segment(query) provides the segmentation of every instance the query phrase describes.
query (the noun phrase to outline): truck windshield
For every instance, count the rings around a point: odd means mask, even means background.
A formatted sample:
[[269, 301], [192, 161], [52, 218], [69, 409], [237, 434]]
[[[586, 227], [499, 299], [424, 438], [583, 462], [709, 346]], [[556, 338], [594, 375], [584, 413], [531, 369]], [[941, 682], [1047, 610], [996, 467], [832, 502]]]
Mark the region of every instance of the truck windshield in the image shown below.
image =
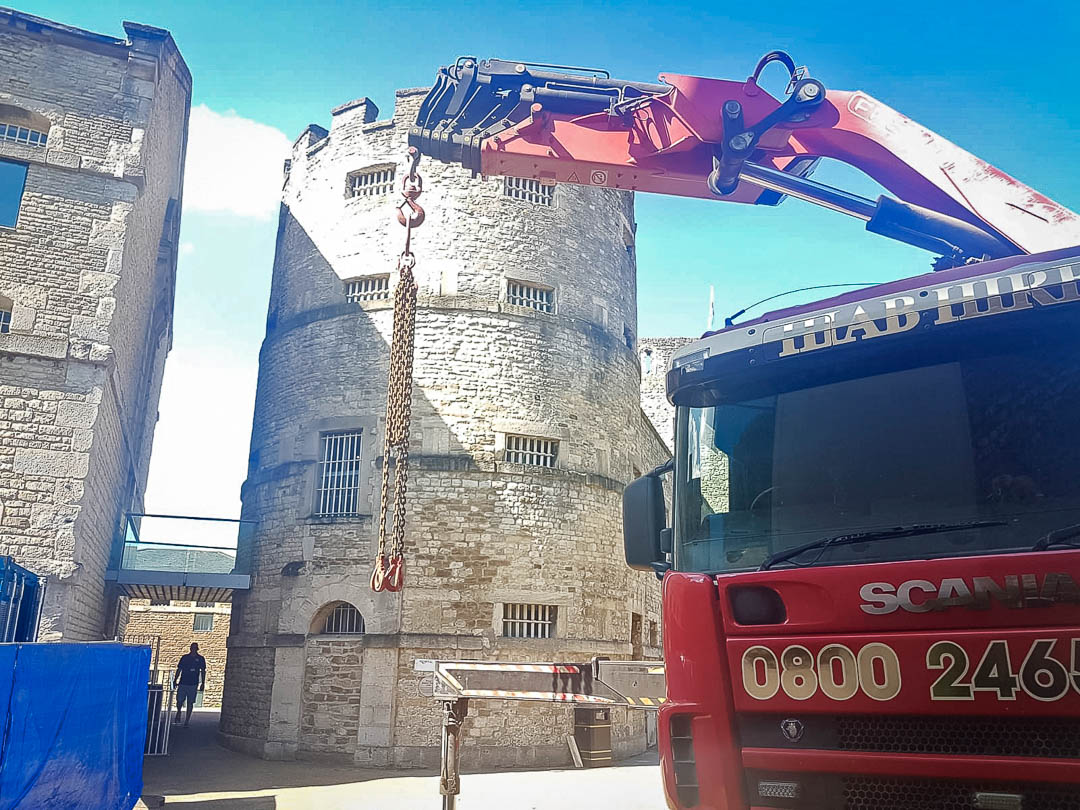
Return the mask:
[[996, 525], [848, 544], [784, 562], [779, 565], [856, 563], [1027, 550], [1049, 530], [1080, 522], [1080, 345], [1074, 336], [1043, 334], [1020, 351], [951, 358], [947, 362], [834, 381], [710, 407], [677, 409], [676, 568], [704, 573], [755, 569], [770, 555], [826, 536], [920, 524], [996, 521]]

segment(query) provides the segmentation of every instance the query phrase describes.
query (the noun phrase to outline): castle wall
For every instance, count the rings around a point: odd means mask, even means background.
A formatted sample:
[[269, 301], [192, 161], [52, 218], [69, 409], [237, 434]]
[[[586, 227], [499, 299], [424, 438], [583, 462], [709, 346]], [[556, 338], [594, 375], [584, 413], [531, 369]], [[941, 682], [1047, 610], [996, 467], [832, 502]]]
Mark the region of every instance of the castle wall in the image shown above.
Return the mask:
[[[242, 551], [253, 562], [254, 588], [235, 597], [221, 730], [227, 744], [270, 757], [336, 753], [366, 764], [422, 765], [437, 761], [439, 712], [415, 659], [587, 660], [594, 655], [659, 657], [659, 589], [654, 577], [627, 569], [622, 560], [620, 492], [627, 481], [667, 456], [639, 403], [632, 195], [605, 189], [559, 186], [551, 206], [512, 198], [501, 179], [473, 179], [462, 169], [425, 160], [421, 165], [427, 221], [414, 237], [419, 288], [413, 397], [406, 586], [402, 594], [372, 594], [367, 586], [375, 546], [392, 301], [346, 301], [347, 281], [388, 272], [392, 289], [405, 232], [393, 219], [406, 148], [405, 135], [423, 91], [400, 91], [393, 119], [379, 121], [373, 104], [363, 99], [336, 109], [330, 131], [312, 125], [297, 141], [287, 172], [253, 426], [249, 475], [243, 489], [243, 518], [259, 522]], [[503, 764], [567, 763], [573, 712], [564, 707], [491, 705], [472, 713], [465, 738], [464, 761]], [[357, 514], [330, 518], [317, 514], [321, 435], [338, 430], [361, 433]], [[552, 638], [506, 638], [504, 605], [545, 605], [554, 615]], [[349, 173], [390, 165], [396, 167], [395, 192], [348, 197]], [[340, 600], [354, 605], [364, 617], [364, 634], [323, 633], [320, 610]], [[518, 463], [506, 452], [516, 434], [558, 443], [552, 467]], [[618, 715], [615, 728], [617, 754], [644, 748], [644, 717]], [[508, 300], [511, 281], [554, 290], [552, 312]], [[267, 715], [245, 710], [255, 694], [271, 706]]]
[[177, 233], [191, 77], [167, 31], [126, 23], [127, 40], [96, 35], [9, 10], [0, 13], [0, 122], [47, 132], [45, 146], [0, 137], [0, 161], [26, 168], [26, 182], [15, 227], [0, 229], [0, 308], [10, 311], [9, 330], [0, 334], [0, 551], [49, 579], [41, 637], [90, 640], [111, 637], [115, 618], [104, 580], [124, 511], [141, 508], [165, 355], [170, 344]]
[[669, 450], [674, 449], [674, 407], [668, 402], [666, 394], [666, 373], [670, 369], [671, 359], [675, 352], [696, 339], [687, 337], [667, 337], [663, 338], [641, 338], [638, 342], [638, 351], [642, 369], [641, 388], [641, 406]]

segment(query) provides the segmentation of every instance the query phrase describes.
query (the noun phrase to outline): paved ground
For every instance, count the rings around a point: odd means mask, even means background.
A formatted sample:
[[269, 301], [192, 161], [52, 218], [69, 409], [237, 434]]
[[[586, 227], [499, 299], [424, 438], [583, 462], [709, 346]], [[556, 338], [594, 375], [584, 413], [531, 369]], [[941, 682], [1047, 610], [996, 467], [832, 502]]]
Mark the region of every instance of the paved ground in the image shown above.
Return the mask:
[[[171, 755], [145, 759], [144, 794], [166, 796], [165, 807], [179, 810], [431, 810], [441, 809], [437, 776], [418, 771], [369, 770], [310, 762], [267, 762], [218, 747], [215, 741], [218, 712], [200, 711], [193, 715], [191, 728], [174, 728]], [[564, 810], [568, 806], [630, 810], [661, 810], [665, 807], [655, 751], [613, 767], [593, 770], [507, 771], [464, 775], [458, 810]]]

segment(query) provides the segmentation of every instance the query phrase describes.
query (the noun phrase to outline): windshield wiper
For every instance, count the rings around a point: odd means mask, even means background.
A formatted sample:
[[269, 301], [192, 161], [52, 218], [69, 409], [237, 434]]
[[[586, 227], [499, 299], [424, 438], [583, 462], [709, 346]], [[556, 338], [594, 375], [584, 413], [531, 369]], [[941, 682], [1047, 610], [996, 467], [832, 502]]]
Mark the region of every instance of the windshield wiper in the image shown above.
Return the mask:
[[1080, 548], [1078, 544], [1066, 542], [1080, 536], [1080, 524], [1074, 524], [1051, 531], [1037, 541], [1032, 547], [1031, 551], [1043, 551], [1055, 546], [1062, 546], [1068, 548]]
[[[759, 571], [769, 570], [775, 564], [793, 559], [810, 550], [821, 549], [821, 553], [814, 561], [815, 563], [828, 548], [839, 546], [879, 540], [956, 531], [968, 529], [1007, 525], [1005, 521], [988, 521], [984, 520], [954, 523], [919, 524], [908, 526], [900, 526], [887, 529], [844, 534], [824, 538], [799, 546], [774, 553], [764, 560], [759, 567]], [[1080, 526], [1076, 529], [1080, 534]]]

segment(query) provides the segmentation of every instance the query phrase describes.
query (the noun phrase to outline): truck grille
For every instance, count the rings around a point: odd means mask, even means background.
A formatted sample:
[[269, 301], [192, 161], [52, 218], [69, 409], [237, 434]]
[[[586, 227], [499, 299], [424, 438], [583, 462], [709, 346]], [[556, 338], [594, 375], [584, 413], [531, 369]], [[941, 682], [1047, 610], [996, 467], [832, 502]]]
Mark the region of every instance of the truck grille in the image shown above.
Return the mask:
[[862, 716], [841, 716], [837, 718], [837, 747], [842, 750], [875, 752], [1013, 756], [1070, 759], [1080, 759], [1080, 723], [1076, 719], [992, 717]]
[[835, 750], [859, 752], [984, 756], [1004, 756], [1080, 760], [1080, 722], [1073, 718], [1045, 717], [973, 716], [802, 715], [791, 718], [798, 720], [802, 733], [793, 740], [784, 735], [784, 727], [791, 722], [788, 715], [762, 714], [744, 714], [738, 719], [742, 747]]
[[974, 797], [977, 791], [1015, 793], [1023, 796], [1022, 810], [1080, 810], [1080, 793], [1075, 786], [1011, 785], [971, 783], [952, 781], [929, 781], [892, 778], [858, 777], [844, 777], [843, 782], [844, 810], [972, 810], [976, 805]]

